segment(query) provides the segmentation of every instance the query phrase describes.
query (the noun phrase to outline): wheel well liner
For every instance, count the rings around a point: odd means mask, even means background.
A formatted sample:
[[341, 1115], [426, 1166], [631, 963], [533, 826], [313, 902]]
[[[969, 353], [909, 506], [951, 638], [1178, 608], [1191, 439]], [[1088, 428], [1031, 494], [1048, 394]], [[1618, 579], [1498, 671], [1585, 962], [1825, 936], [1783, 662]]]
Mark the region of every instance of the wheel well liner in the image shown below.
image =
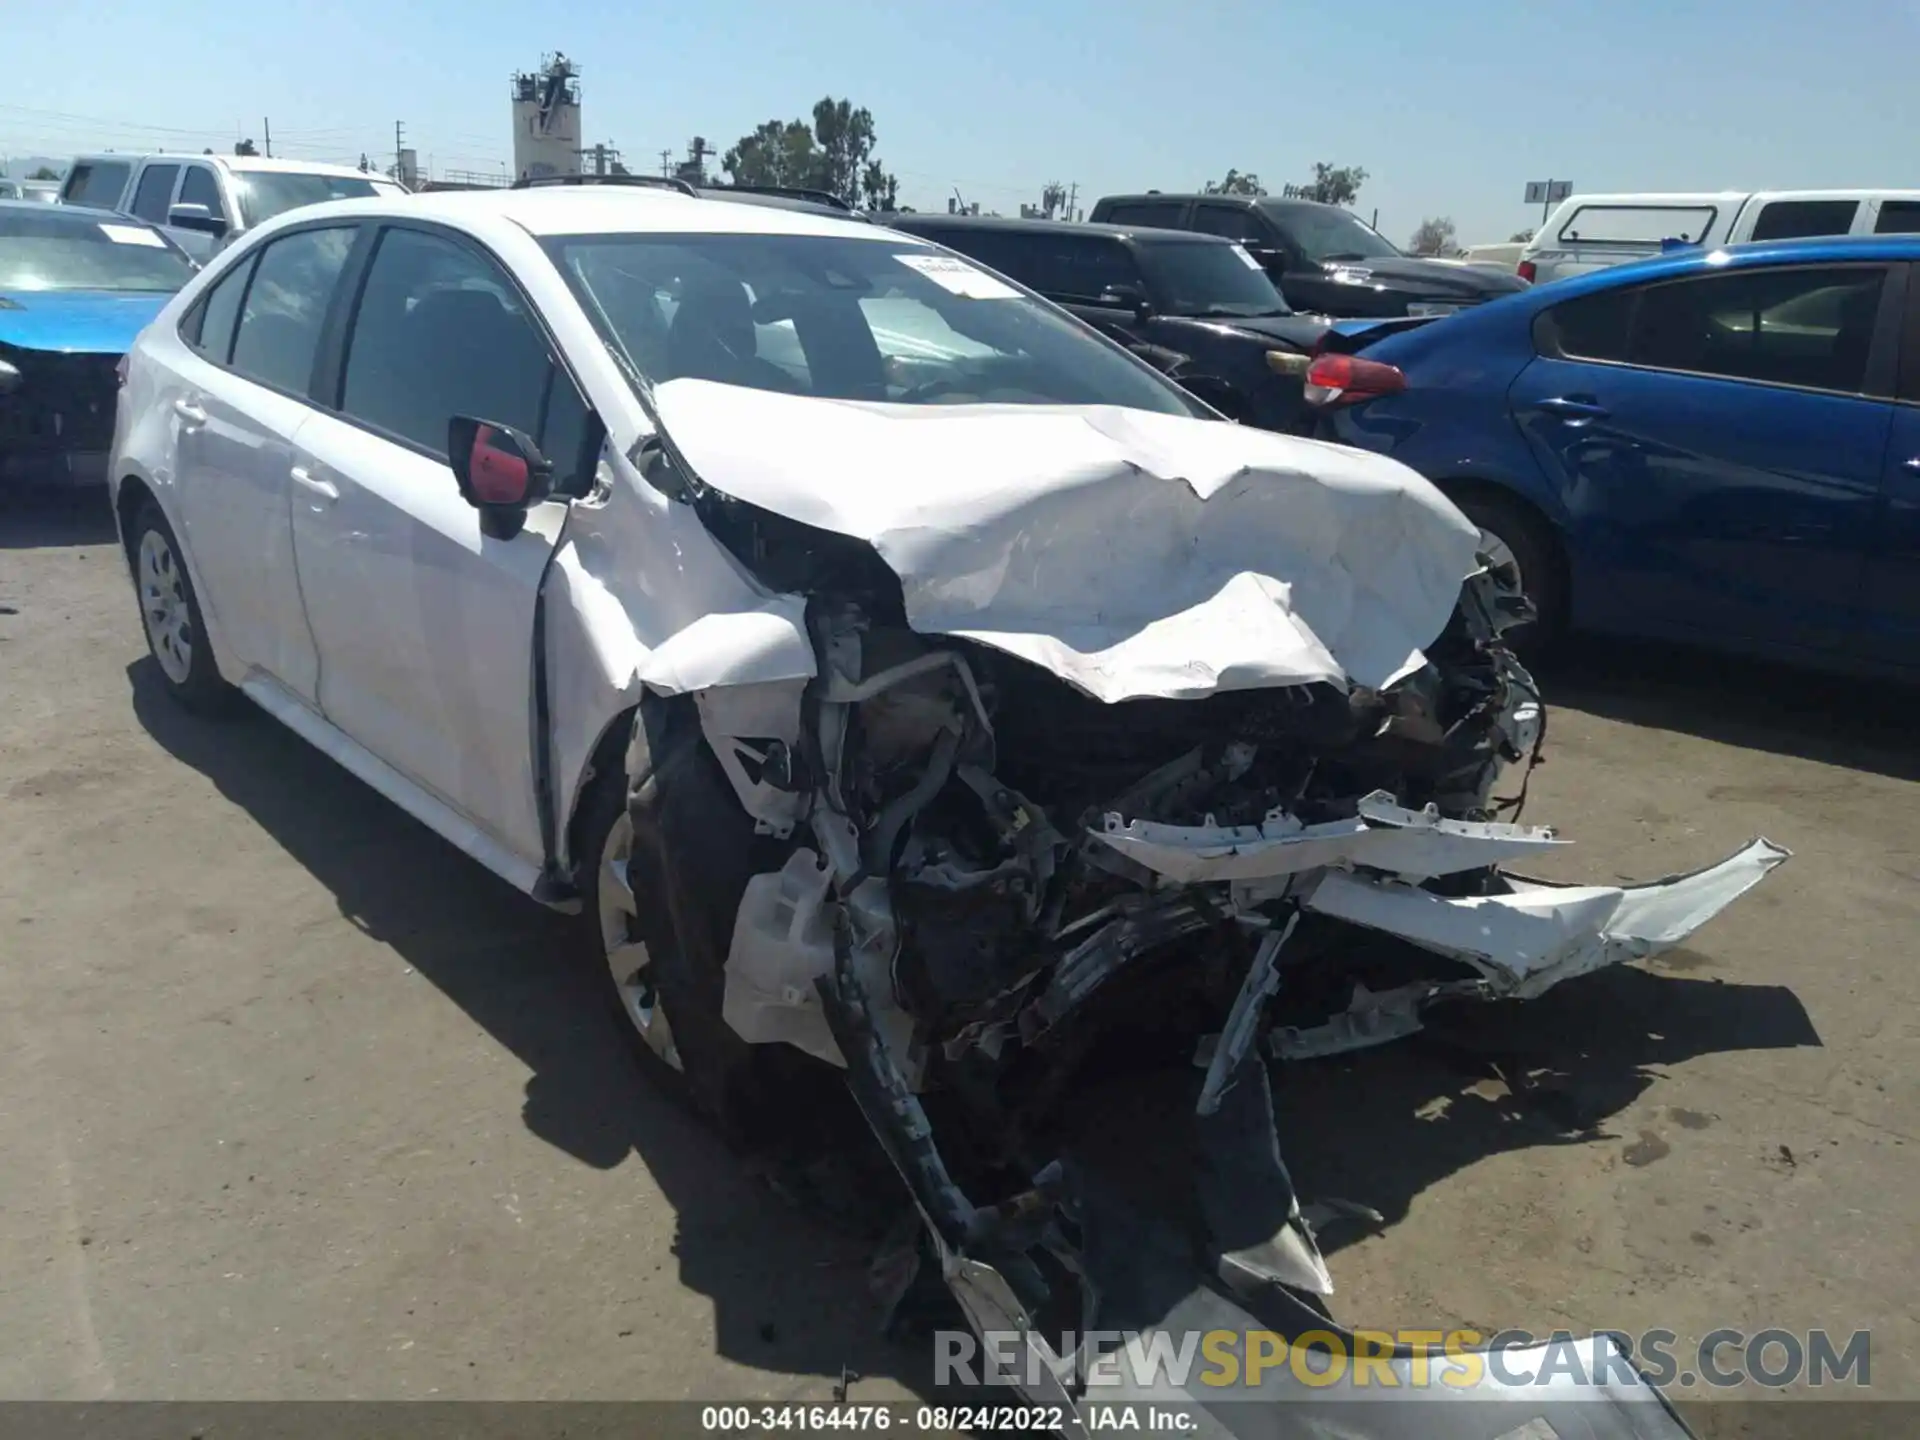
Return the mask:
[[1436, 488], [1456, 503], [1463, 498], [1476, 496], [1495, 501], [1518, 512], [1531, 523], [1552, 552], [1561, 583], [1561, 606], [1565, 612], [1571, 613], [1573, 594], [1573, 574], [1563, 529], [1545, 510], [1519, 490], [1500, 481], [1467, 476], [1435, 481]]

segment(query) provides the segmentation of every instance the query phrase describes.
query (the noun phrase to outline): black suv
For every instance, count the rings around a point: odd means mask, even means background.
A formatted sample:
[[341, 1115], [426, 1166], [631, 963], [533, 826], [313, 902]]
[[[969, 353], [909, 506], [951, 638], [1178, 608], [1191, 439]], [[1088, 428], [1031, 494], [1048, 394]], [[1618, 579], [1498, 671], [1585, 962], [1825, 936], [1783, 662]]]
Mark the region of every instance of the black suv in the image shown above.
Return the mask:
[[1229, 417], [1258, 427], [1305, 434], [1314, 420], [1302, 397], [1303, 379], [1313, 348], [1328, 329], [1326, 321], [1295, 314], [1243, 249], [1219, 239], [1174, 231], [1064, 222], [903, 213], [883, 217], [887, 226], [945, 246], [1037, 292], [1124, 345]]
[[1363, 221], [1342, 207], [1307, 201], [1243, 195], [1188, 195], [1151, 193], [1100, 198], [1092, 211], [1092, 220], [1131, 226], [1152, 226], [1207, 233], [1239, 242], [1254, 256], [1297, 311], [1341, 317], [1374, 318], [1444, 314], [1526, 288], [1519, 276], [1404, 254]]

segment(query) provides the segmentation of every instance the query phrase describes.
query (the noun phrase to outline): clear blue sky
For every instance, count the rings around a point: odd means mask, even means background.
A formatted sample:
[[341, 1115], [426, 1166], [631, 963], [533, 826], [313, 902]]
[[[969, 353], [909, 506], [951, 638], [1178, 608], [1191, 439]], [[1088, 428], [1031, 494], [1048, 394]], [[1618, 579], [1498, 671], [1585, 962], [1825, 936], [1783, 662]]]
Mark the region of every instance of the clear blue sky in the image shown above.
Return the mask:
[[149, 0], [143, 5], [66, 0], [34, 8], [30, 51], [12, 57], [0, 95], [0, 155], [63, 154], [97, 146], [227, 146], [271, 118], [275, 153], [391, 162], [394, 120], [436, 169], [498, 164], [510, 156], [508, 76], [558, 48], [582, 66], [585, 140], [616, 143], [636, 170], [700, 133], [721, 150], [761, 120], [804, 115], [822, 94], [849, 97], [875, 114], [881, 158], [901, 177], [904, 203], [937, 209], [956, 183], [968, 199], [1011, 214], [1051, 179], [1079, 183], [1081, 203], [1116, 190], [1192, 188], [1234, 165], [1273, 186], [1305, 176], [1316, 158], [1364, 166], [1370, 175], [1356, 208], [1402, 242], [1425, 215], [1452, 215], [1464, 243], [1501, 239], [1539, 216], [1520, 201], [1527, 179], [1569, 178], [1581, 189], [1774, 188], [1824, 185], [1920, 187], [1920, 4], [1913, 0], [1561, 0], [1331, 3], [1327, 0], [1131, 0], [984, 0], [935, 6], [920, 0], [689, 0], [673, 6], [594, 0], [310, 0], [281, 9], [250, 0]]

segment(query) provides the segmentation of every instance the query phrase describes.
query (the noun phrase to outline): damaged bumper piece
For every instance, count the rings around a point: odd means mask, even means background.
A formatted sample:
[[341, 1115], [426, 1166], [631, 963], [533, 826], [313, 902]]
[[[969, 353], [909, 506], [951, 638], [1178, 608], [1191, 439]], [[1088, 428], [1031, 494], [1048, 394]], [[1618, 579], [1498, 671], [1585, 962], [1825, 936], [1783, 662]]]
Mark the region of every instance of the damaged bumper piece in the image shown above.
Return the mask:
[[[1332, 1280], [1280, 1150], [1269, 1066], [1373, 1046], [1416, 1031], [1433, 1004], [1530, 999], [1565, 981], [1680, 944], [1788, 856], [1765, 839], [1704, 870], [1638, 886], [1558, 886], [1505, 873], [1567, 843], [1494, 793], [1537, 761], [1547, 721], [1536, 685], [1499, 636], [1529, 613], [1505, 575], [1475, 568], [1473, 528], [1418, 476], [1356, 453], [1158, 416], [1013, 407], [911, 419], [888, 407], [816, 406], [770, 396], [725, 405], [694, 382], [661, 387], [662, 418], [691, 470], [672, 480], [730, 552], [774, 594], [805, 595], [805, 667], [779, 646], [780, 660], [692, 690], [705, 739], [773, 862], [746, 879], [726, 954], [722, 1018], [747, 1043], [793, 1046], [837, 1067], [914, 1203], [884, 1266], [891, 1314], [904, 1324], [923, 1299], [951, 1296], [981, 1335], [1016, 1335], [1025, 1394], [1078, 1416], [1107, 1399], [1182, 1400], [1181, 1395], [1095, 1393], [1084, 1363], [1042, 1337], [1113, 1330], [1142, 1336], [1323, 1329]], [[1455, 1384], [1405, 1412], [1407, 1434], [1684, 1435], [1652, 1390], [1625, 1370], [1548, 1396]], [[1206, 1433], [1286, 1434], [1271, 1408], [1192, 1391]], [[1580, 1410], [1588, 1428], [1527, 1429], [1542, 1398]], [[1238, 1398], [1269, 1399], [1293, 1389], [1282, 1366]], [[805, 431], [772, 460], [753, 433]], [[1368, 1420], [1296, 1433], [1384, 1434]], [[762, 425], [739, 424], [738, 404], [763, 407]]]

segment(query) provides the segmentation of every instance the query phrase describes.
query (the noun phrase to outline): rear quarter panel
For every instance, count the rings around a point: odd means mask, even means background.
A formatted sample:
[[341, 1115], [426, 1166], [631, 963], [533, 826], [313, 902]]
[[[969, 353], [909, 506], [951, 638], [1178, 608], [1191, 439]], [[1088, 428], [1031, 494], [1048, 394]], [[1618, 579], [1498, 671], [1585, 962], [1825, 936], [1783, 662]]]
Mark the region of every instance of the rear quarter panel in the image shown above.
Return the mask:
[[1388, 337], [1359, 351], [1363, 358], [1396, 365], [1407, 377], [1407, 390], [1330, 413], [1322, 432], [1339, 442], [1376, 451], [1403, 462], [1445, 490], [1470, 482], [1512, 490], [1558, 523], [1565, 522], [1565, 505], [1548, 486], [1510, 413], [1507, 397], [1510, 386], [1533, 358], [1531, 320], [1541, 306], [1529, 291], [1417, 329]]

